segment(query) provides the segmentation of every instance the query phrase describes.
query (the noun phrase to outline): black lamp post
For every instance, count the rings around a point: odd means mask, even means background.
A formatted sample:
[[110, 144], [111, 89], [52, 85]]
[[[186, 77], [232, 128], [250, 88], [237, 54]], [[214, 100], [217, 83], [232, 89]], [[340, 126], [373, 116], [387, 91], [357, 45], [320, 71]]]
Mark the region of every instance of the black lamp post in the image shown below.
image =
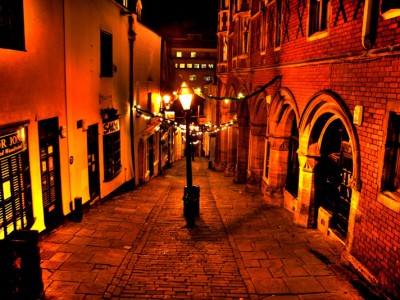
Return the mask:
[[195, 217], [199, 215], [199, 186], [193, 186], [192, 181], [191, 151], [190, 134], [189, 130], [190, 122], [190, 109], [191, 103], [193, 96], [190, 89], [184, 81], [181, 86], [180, 93], [178, 95], [185, 113], [186, 121], [186, 145], [185, 149], [186, 159], [186, 166], [187, 184], [184, 190], [184, 195], [183, 199], [184, 203], [184, 214], [187, 223], [187, 227], [195, 227]]
[[[170, 144], [170, 126], [168, 126], [167, 131], [168, 132], [167, 149], [168, 153], [167, 154], [167, 158], [166, 167], [171, 167], [171, 156], [170, 151], [171, 153]], [[163, 102], [164, 100], [165, 107], [163, 110], [163, 117], [165, 121], [166, 119], [166, 117], [165, 110], [169, 108], [169, 103], [171, 99], [171, 96], [169, 95], [164, 95], [163, 98]]]

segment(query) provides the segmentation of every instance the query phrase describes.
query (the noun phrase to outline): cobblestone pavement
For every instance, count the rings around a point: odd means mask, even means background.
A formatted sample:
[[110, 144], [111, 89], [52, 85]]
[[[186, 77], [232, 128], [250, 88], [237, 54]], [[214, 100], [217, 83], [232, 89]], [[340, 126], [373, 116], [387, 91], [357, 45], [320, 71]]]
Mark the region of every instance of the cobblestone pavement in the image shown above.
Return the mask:
[[187, 228], [183, 213], [183, 188], [186, 184], [185, 160], [175, 162], [172, 168], [136, 189], [97, 203], [85, 211], [81, 222], [66, 222], [49, 233], [41, 235], [40, 242], [42, 275], [47, 299], [249, 299], [380, 299], [375, 295], [358, 287], [360, 282], [339, 263], [343, 245], [335, 240], [325, 237], [317, 229], [305, 229], [293, 225], [291, 213], [281, 208], [271, 208], [264, 203], [261, 195], [246, 193], [244, 185], [234, 184], [231, 177], [225, 177], [223, 173], [208, 169], [208, 160], [196, 158], [192, 163], [193, 171], [193, 184], [200, 186], [200, 214], [194, 228]]

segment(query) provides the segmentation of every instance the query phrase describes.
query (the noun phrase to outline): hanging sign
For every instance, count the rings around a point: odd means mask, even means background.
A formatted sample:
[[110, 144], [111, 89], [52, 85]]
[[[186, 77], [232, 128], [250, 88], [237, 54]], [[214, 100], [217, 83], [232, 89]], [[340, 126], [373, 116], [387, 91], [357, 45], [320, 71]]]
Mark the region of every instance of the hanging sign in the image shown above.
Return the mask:
[[22, 151], [26, 150], [27, 146], [26, 145], [26, 139], [25, 128], [23, 127], [9, 134], [0, 136], [0, 159], [2, 159], [12, 155], [14, 155]]
[[112, 134], [110, 133], [118, 132], [120, 130], [120, 126], [119, 119], [117, 119], [115, 120], [103, 123], [103, 135]]

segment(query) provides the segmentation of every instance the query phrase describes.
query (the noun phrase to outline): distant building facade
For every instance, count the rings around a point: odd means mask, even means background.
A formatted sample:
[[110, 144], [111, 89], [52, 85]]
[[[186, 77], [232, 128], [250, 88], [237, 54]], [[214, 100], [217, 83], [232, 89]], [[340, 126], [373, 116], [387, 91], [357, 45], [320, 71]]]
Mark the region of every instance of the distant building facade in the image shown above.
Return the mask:
[[218, 15], [218, 96], [230, 101], [217, 101], [219, 124], [234, 119], [238, 122], [228, 129], [217, 134], [214, 167], [232, 177], [234, 181], [245, 184], [248, 192], [262, 193], [268, 205], [284, 207], [293, 213], [293, 221], [300, 226], [319, 229], [344, 243], [343, 262], [356, 269], [372, 283], [393, 297], [400, 297], [400, 226], [400, 153], [399, 46], [400, 38], [398, 24], [400, 16], [400, 5], [392, 1], [357, 1], [321, 0], [293, 1], [271, 0], [220, 0]]

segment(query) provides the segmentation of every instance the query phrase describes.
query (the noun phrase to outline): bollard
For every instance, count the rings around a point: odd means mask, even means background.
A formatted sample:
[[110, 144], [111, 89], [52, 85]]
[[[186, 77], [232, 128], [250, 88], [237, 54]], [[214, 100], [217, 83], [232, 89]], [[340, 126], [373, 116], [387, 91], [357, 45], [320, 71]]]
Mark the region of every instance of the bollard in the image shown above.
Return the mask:
[[199, 209], [200, 186], [191, 186], [189, 189], [186, 185], [184, 188], [184, 194], [183, 198], [184, 204], [184, 215], [186, 219], [187, 223], [187, 227], [194, 227], [195, 225], [195, 218], [200, 216]]
[[81, 222], [83, 217], [83, 212], [82, 197], [75, 197], [74, 200], [74, 209], [71, 213], [71, 218], [70, 216], [71, 221], [76, 222]]

